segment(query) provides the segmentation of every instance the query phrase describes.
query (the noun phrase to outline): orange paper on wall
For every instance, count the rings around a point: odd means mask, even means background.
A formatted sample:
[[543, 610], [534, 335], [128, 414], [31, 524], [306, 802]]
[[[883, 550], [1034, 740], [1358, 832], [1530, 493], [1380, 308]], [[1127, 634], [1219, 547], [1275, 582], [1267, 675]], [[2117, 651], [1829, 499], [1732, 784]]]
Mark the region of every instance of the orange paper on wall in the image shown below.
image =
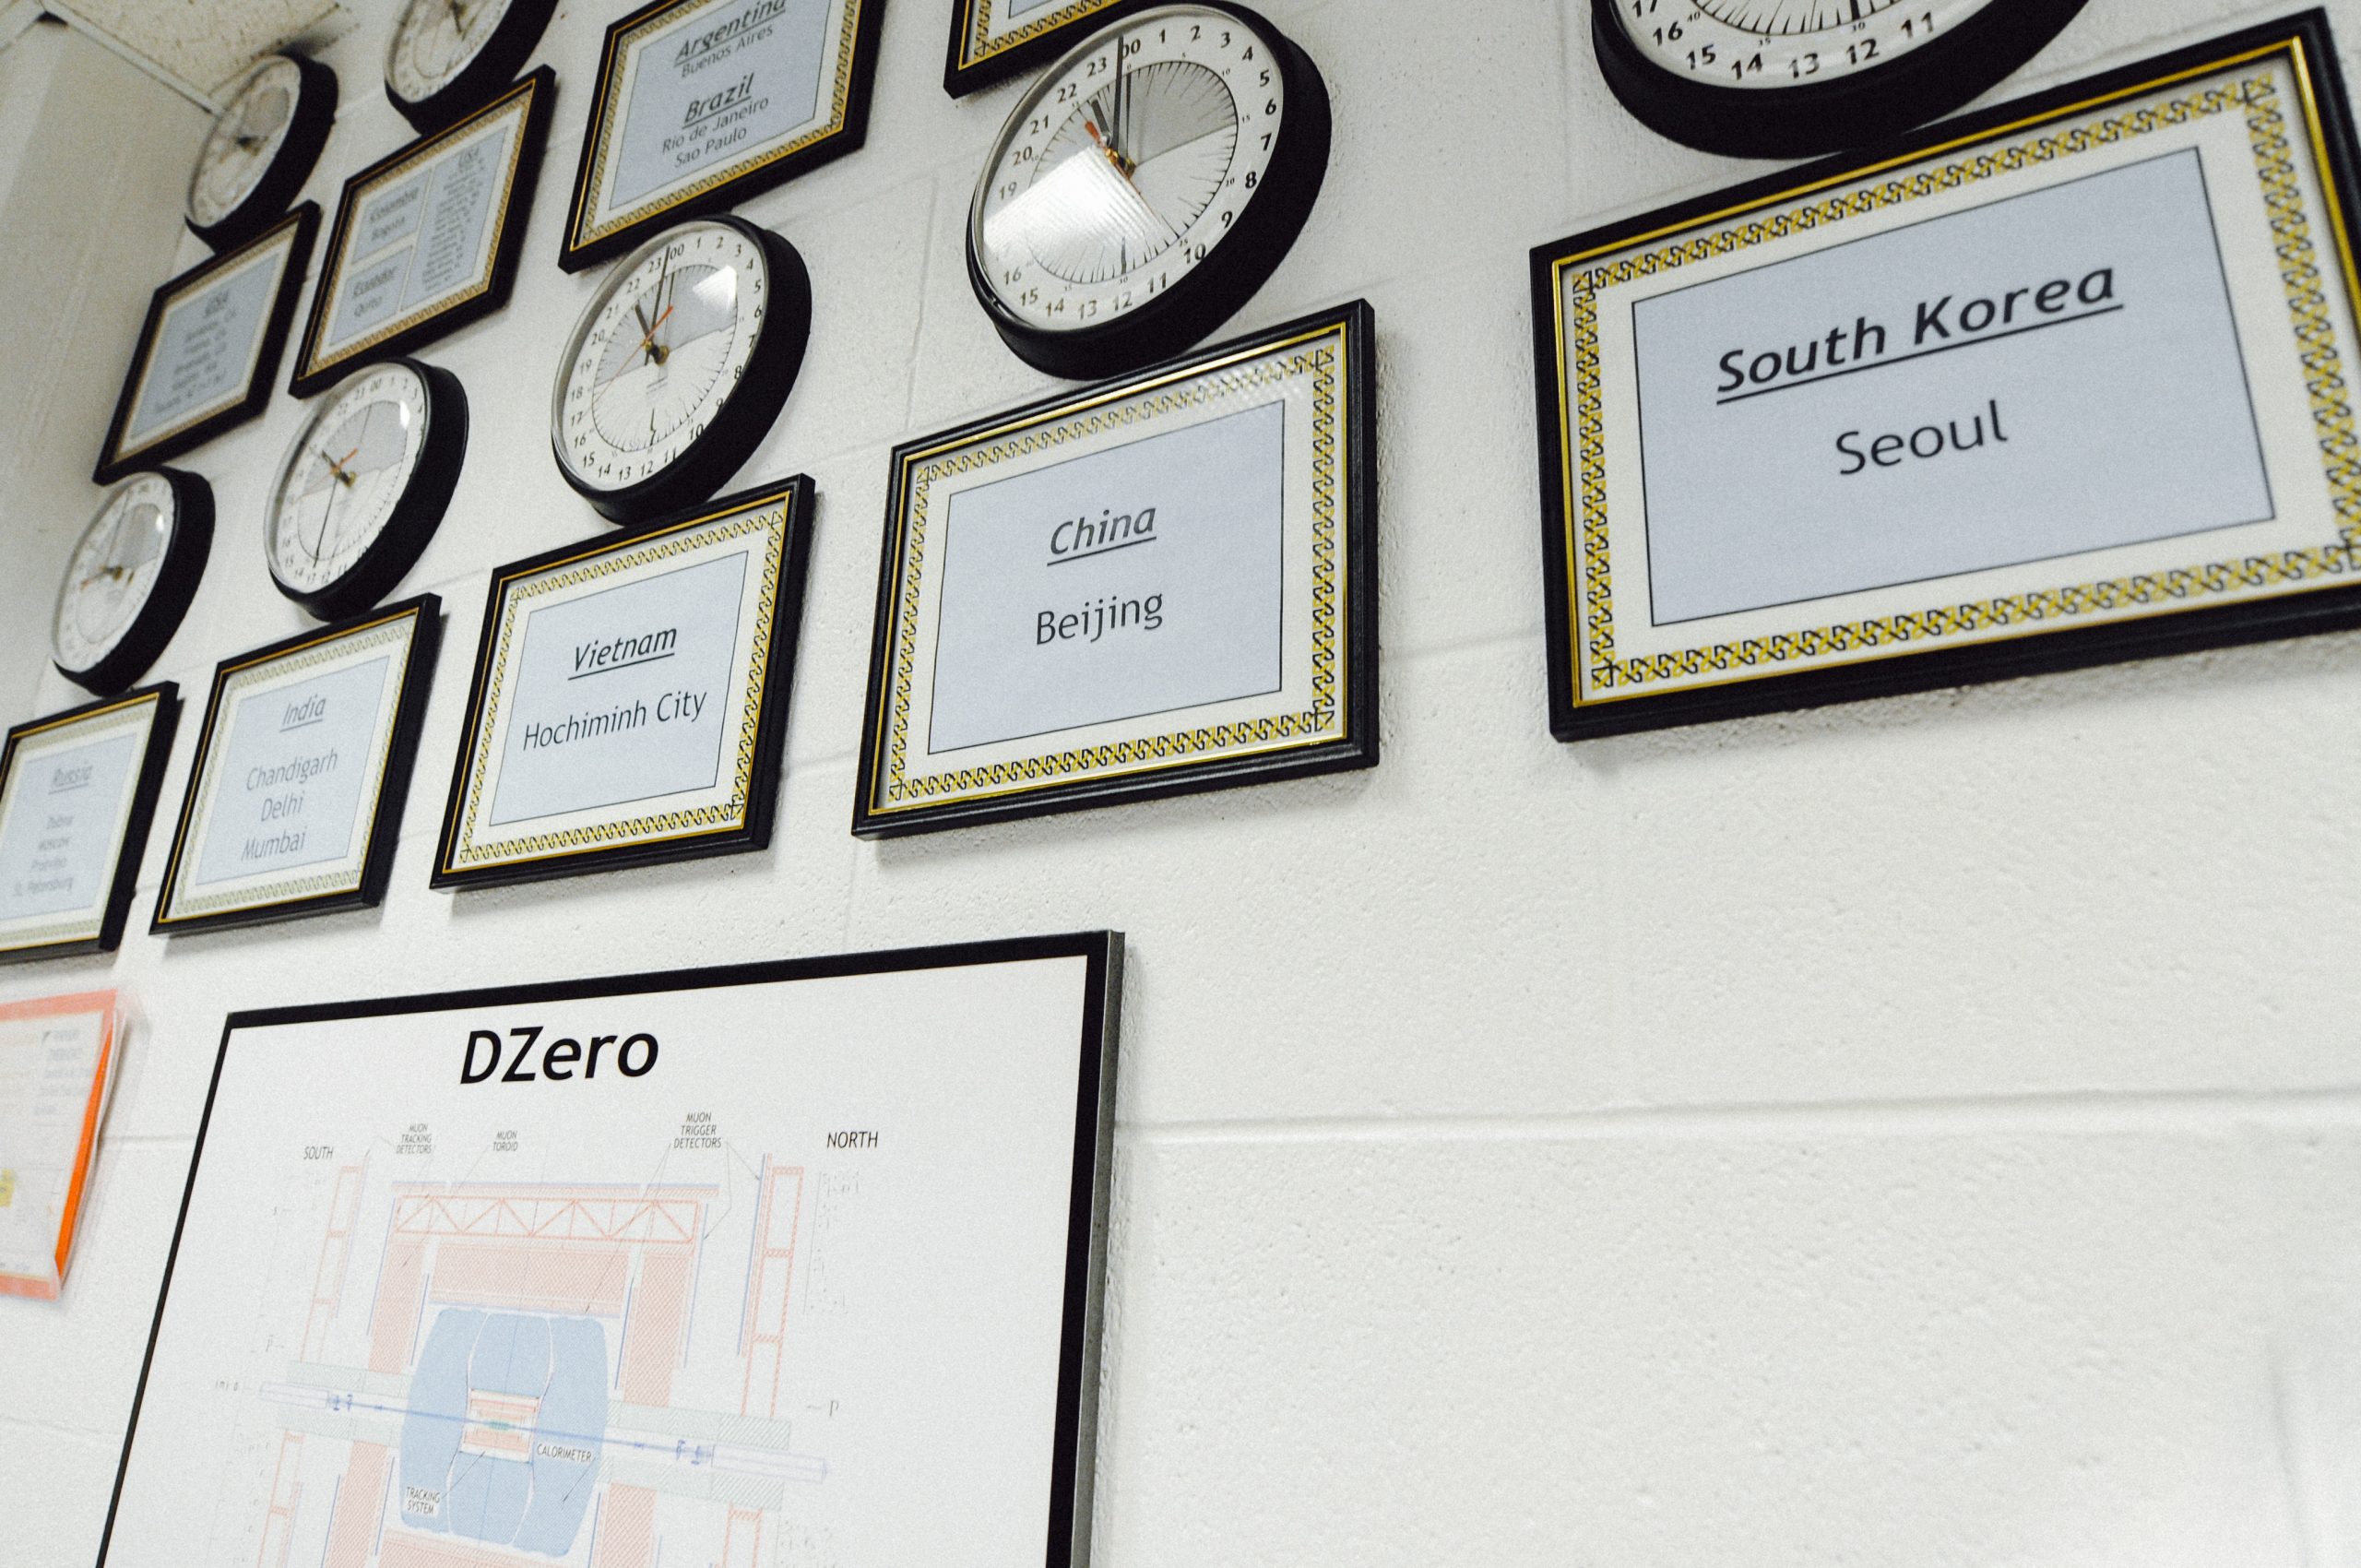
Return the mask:
[[0, 1004], [0, 1294], [54, 1300], [60, 1292], [93, 1158], [114, 1061], [119, 1023], [116, 992], [103, 991]]

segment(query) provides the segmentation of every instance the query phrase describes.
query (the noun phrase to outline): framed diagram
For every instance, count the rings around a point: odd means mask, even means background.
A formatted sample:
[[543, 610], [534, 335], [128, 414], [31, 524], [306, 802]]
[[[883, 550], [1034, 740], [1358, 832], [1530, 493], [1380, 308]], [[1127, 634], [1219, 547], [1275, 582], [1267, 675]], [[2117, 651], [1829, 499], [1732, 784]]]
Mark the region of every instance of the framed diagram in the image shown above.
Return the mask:
[[653, 0], [607, 29], [559, 258], [563, 269], [576, 272], [633, 248], [657, 228], [718, 210], [859, 148], [864, 139], [884, 0]]
[[163, 682], [14, 727], [0, 752], [0, 962], [115, 950], [125, 928], [179, 714], [177, 687]]
[[646, 1568], [663, 1562], [979, 1562], [1028, 1568], [1086, 1564], [1122, 939], [1101, 932], [234, 1014], [224, 1028], [99, 1556], [101, 1564], [322, 1562], [344, 1568], [454, 1568], [525, 1561]]
[[489, 885], [763, 848], [769, 843], [809, 551], [813, 483], [803, 476], [494, 570], [432, 883], [440, 888]]
[[1378, 759], [1374, 315], [1360, 301], [1124, 378], [908, 444], [894, 452], [853, 831], [886, 836], [1375, 765]]
[[350, 178], [344, 186], [289, 387], [293, 396], [308, 398], [365, 362], [401, 355], [504, 307], [512, 290], [555, 91], [554, 73], [546, 65], [447, 128], [420, 139]]
[[267, 401], [317, 228], [320, 208], [306, 201], [243, 245], [212, 257], [163, 284], [153, 295], [92, 476], [98, 483], [110, 484], [138, 467], [151, 467], [191, 449], [254, 416]]
[[1866, 157], [1835, 159], [1539, 248], [1532, 259], [1553, 733], [1568, 741], [2361, 624], [2361, 458], [2343, 395], [2357, 360], [2354, 130], [2325, 16], [2314, 10], [1935, 125]]
[[157, 933], [228, 926], [376, 905], [387, 882], [441, 634], [440, 600], [427, 595], [224, 661], [217, 671], [151, 927]]

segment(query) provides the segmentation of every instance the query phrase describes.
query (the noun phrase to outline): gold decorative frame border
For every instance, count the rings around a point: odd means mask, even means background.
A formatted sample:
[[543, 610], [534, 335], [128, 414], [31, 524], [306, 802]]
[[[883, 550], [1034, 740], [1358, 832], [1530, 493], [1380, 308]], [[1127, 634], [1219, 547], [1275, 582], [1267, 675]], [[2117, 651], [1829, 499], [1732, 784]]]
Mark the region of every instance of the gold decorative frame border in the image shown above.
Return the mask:
[[[359, 624], [328, 629], [301, 646], [249, 658], [217, 671], [167, 869], [159, 892], [155, 924], [163, 928], [223, 913], [253, 910], [359, 890], [367, 876], [368, 841], [362, 826], [374, 829], [394, 751], [391, 742], [399, 726], [404, 685], [409, 678], [421, 612], [413, 607]], [[349, 873], [322, 873], [242, 892], [191, 896], [179, 909], [174, 904], [201, 798], [228, 732], [221, 723], [231, 682], [262, 670], [264, 679], [293, 674], [364, 649], [362, 639], [374, 636], [377, 642], [399, 647], [398, 669], [389, 673], [391, 690], [383, 722], [371, 738], [377, 760], [356, 814], [360, 862]]]
[[[1339, 649], [1347, 609], [1341, 516], [1347, 487], [1344, 387], [1349, 386], [1347, 327], [1337, 321], [1280, 342], [1264, 344], [1140, 384], [1118, 386], [946, 445], [907, 455], [896, 478], [898, 583], [888, 686], [879, 717], [885, 765], [882, 801], [877, 780], [864, 780], [872, 814], [885, 816], [934, 804], [996, 798], [1055, 783], [1157, 771], [1193, 762], [1305, 747], [1342, 736], [1348, 679]], [[931, 485], [1119, 427], [1146, 422], [1244, 390], [1308, 378], [1311, 387], [1312, 562], [1311, 699], [1307, 708], [1248, 720], [1192, 728], [913, 778], [907, 772]]]
[[850, 112], [857, 41], [864, 7], [883, 0], [834, 0], [843, 7], [830, 112], [825, 121], [797, 137], [760, 152], [752, 152], [706, 174], [665, 198], [625, 209], [593, 223], [588, 211], [596, 204], [622, 117], [614, 96], [619, 92], [624, 54], [640, 35], [680, 22], [696, 10], [726, 0], [670, 0], [665, 8], [611, 40], [597, 79], [591, 131], [593, 157], [569, 218], [569, 247], [576, 251], [689, 203], [754, 171], [824, 142], [845, 130]]
[[[22, 759], [22, 742], [53, 731], [113, 720], [110, 727], [132, 728], [136, 721], [128, 711], [146, 705], [142, 746], [153, 743], [154, 725], [162, 709], [160, 692], [151, 689], [126, 696], [103, 707], [71, 714], [17, 731], [8, 755], [9, 778], [0, 779], [0, 799], [4, 799]], [[118, 840], [92, 917], [26, 928], [13, 933], [0, 933], [0, 953], [11, 953], [94, 939], [103, 933], [116, 871], [128, 845]], [[144, 758], [135, 755], [125, 786], [136, 802]]]
[[[2284, 55], [2302, 92], [2302, 113], [2351, 305], [2361, 294], [2301, 39], [2289, 39], [1805, 186], [1557, 261], [1551, 269], [1556, 315], [1564, 542], [1572, 704], [1578, 709], [1643, 695], [1651, 684], [1714, 672], [1720, 680], [1689, 681], [1679, 689], [1694, 690], [1778, 673], [1783, 663], [1865, 649], [1886, 649], [1869, 658], [1892, 658], [1947, 637], [2006, 627], [2011, 637], [2032, 635], [2080, 615], [2127, 611], [2165, 614], [2204, 598], [2235, 596], [2293, 584], [2331, 587], [2361, 570], [2361, 454], [2318, 255], [2276, 85], [2268, 74], [2201, 89], [2170, 103], [2142, 105], [2116, 117], [1862, 187], [1862, 181], [2118, 102]], [[1618, 660], [1614, 652], [1613, 579], [1606, 490], [1604, 406], [1596, 296], [1600, 289], [1802, 232], [2234, 109], [2243, 111], [2267, 206], [2338, 528], [2337, 543], [1999, 597]], [[1729, 227], [1712, 227], [1833, 187], [1820, 201]], [[1603, 254], [1619, 260], [1584, 267]]]
[[[628, 540], [598, 544], [578, 554], [497, 579], [499, 635], [487, 647], [482, 704], [464, 742], [468, 759], [464, 811], [451, 842], [442, 849], [442, 871], [450, 873], [617, 848], [670, 842], [740, 828], [748, 818], [793, 493], [780, 490], [754, 503], [698, 517]], [[487, 740], [495, 731], [521, 608], [529, 600], [756, 533], [767, 535], [740, 716], [731, 795], [718, 804], [682, 811], [668, 811], [503, 841], [497, 849], [476, 849], [476, 828], [492, 763]]]
[[960, 65], [963, 69], [989, 60], [1071, 23], [1111, 9], [1125, 0], [1074, 0], [1016, 28], [996, 41], [989, 37], [994, 0], [961, 0], [968, 14], [968, 26], [963, 30]]
[[[344, 191], [327, 248], [315, 306], [307, 324], [297, 374], [314, 376], [362, 355], [421, 324], [490, 292], [500, 272], [499, 259], [540, 78], [528, 76], [514, 88], [430, 138], [415, 149], [387, 161], [377, 174]], [[443, 155], [483, 122], [504, 111], [516, 115], [506, 167], [487, 214], [488, 237], [484, 247], [484, 265], [471, 285], [430, 303], [320, 359], [315, 352], [336, 310], [348, 257], [346, 242], [370, 193]]]
[[[285, 273], [291, 262], [299, 224], [291, 214], [231, 255], [224, 267], [208, 268], [186, 283], [157, 314], [154, 339], [144, 344], [130, 399], [125, 410], [123, 436], [108, 457], [113, 463], [125, 463], [211, 419], [239, 407], [251, 393], [264, 349], [271, 340], [271, 320], [279, 295], [288, 286]], [[155, 366], [164, 325], [172, 311], [191, 297], [265, 262], [275, 252], [279, 271], [265, 300], [244, 355], [245, 370], [235, 387], [172, 424], [130, 445], [130, 431]]]

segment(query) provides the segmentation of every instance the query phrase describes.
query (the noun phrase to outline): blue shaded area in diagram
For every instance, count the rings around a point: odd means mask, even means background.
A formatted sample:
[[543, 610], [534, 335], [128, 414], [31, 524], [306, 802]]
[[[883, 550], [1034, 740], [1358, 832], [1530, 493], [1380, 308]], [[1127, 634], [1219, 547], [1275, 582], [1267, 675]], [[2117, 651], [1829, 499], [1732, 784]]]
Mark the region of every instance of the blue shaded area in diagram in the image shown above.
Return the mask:
[[[607, 1346], [601, 1326], [592, 1320], [451, 1308], [439, 1313], [417, 1360], [400, 1443], [403, 1524], [553, 1556], [569, 1551], [589, 1507], [607, 1415]], [[485, 1446], [507, 1446], [523, 1424], [469, 1410], [472, 1395], [539, 1401], [518, 1457], [482, 1452]]]

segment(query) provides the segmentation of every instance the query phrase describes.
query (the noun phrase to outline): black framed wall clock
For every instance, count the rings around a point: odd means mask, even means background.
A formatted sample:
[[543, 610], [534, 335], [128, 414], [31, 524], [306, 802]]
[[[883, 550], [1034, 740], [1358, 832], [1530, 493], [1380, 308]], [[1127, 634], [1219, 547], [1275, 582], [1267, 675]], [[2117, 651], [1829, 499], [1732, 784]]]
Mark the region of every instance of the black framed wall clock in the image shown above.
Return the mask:
[[996, 139], [971, 203], [967, 245], [969, 278], [978, 299], [1012, 350], [1036, 368], [1074, 380], [1120, 374], [1182, 351], [1216, 331], [1274, 272], [1304, 226], [1325, 176], [1332, 132], [1327, 89], [1311, 59], [1252, 10], [1204, 0], [1133, 12], [1067, 53], [1021, 100]]
[[352, 176], [344, 184], [289, 386], [293, 396], [311, 397], [362, 363], [409, 351], [504, 307], [512, 291], [555, 89], [554, 73], [545, 65], [443, 130], [417, 140]]
[[465, 459], [469, 428], [467, 396], [455, 374], [406, 358], [366, 368], [345, 381], [314, 409], [287, 451], [271, 491], [264, 539], [269, 572], [279, 590], [322, 621], [355, 614], [377, 603], [415, 564], [442, 521]]
[[271, 53], [256, 64], [229, 91], [225, 105], [200, 148], [188, 191], [185, 218], [189, 228], [216, 251], [235, 247], [266, 227], [298, 196], [323, 151], [335, 116], [339, 89], [334, 72], [324, 64], [298, 55]]
[[798, 251], [780, 235], [743, 220], [720, 216], [685, 223], [649, 241], [614, 267], [575, 326], [559, 365], [551, 403], [551, 445], [562, 477], [610, 521], [631, 522], [694, 504], [715, 493], [753, 454], [773, 424], [796, 380], [808, 341], [812, 306], [809, 275]]
[[438, 130], [469, 113], [511, 82], [522, 71], [555, 9], [556, 0], [406, 0], [389, 40], [384, 72], [386, 92], [392, 104], [421, 135]]
[[954, 0], [952, 27], [944, 75], [944, 90], [955, 99], [1042, 65], [1071, 45], [1081, 28], [1101, 25], [1156, 0]]
[[164, 468], [134, 475], [110, 489], [74, 548], [57, 594], [52, 624], [52, 657], [59, 673], [97, 695], [110, 695], [124, 689], [154, 664], [184, 618], [204, 575], [211, 542], [214, 507], [210, 486], [198, 475]]
[[1655, 131], [1703, 150], [1750, 157], [1804, 157], [1864, 147], [1956, 110], [2029, 61], [2073, 18], [2086, 0], [1592, 0], [1594, 47], [1606, 81], [1628, 110]]
[[267, 402], [317, 227], [320, 209], [308, 201], [241, 247], [224, 252], [165, 282], [153, 294], [92, 477], [106, 484], [139, 466], [167, 460], [251, 418]]
[[884, 0], [655, 0], [616, 21], [606, 33], [558, 261], [564, 271], [579, 271], [630, 250], [655, 230], [699, 214], [717, 212], [859, 148], [864, 140]]

